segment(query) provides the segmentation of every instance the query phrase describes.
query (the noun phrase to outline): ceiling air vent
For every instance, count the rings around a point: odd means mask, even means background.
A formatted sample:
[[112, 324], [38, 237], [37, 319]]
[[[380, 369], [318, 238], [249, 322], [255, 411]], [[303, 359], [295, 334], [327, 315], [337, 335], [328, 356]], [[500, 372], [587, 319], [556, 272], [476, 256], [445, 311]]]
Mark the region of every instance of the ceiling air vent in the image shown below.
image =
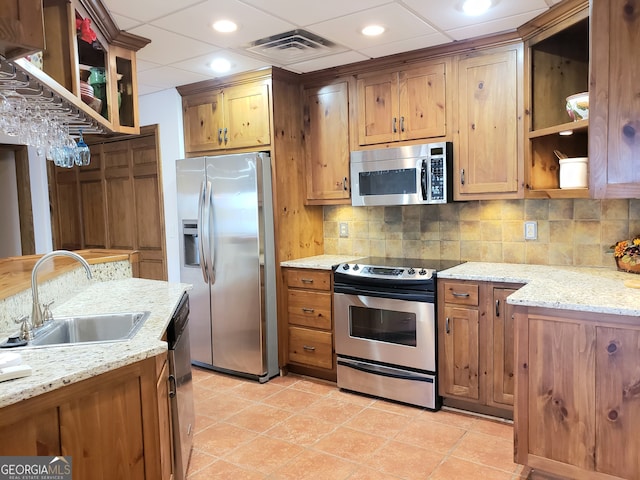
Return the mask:
[[308, 60], [340, 52], [347, 50], [346, 49], [324, 38], [302, 29], [297, 29], [278, 34], [254, 41], [245, 50], [266, 57], [282, 64], [290, 64]]

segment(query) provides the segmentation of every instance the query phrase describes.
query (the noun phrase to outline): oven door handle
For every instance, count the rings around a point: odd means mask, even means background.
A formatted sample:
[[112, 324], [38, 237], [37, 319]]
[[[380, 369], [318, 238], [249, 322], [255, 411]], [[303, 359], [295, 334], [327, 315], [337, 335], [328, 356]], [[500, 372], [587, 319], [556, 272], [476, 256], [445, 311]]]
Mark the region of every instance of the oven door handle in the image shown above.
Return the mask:
[[430, 383], [434, 382], [433, 378], [411, 373], [401, 374], [397, 373], [397, 369], [390, 369], [378, 365], [374, 366], [370, 364], [363, 364], [358, 362], [339, 360], [336, 362], [339, 365], [363, 372], [377, 375], [385, 377], [400, 379], [404, 380], [419, 381]]
[[435, 303], [435, 296], [433, 292], [420, 292], [416, 293], [396, 291], [391, 292], [381, 291], [373, 289], [369, 289], [361, 286], [339, 285], [334, 285], [334, 293], [339, 293], [357, 296], [363, 296], [393, 299], [413, 301], [431, 303]]

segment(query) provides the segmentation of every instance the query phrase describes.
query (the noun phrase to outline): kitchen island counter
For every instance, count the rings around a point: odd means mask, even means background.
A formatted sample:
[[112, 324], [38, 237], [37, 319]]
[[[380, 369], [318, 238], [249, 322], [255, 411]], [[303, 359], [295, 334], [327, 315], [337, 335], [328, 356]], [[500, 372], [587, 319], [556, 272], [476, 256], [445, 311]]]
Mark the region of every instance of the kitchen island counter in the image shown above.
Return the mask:
[[32, 367], [33, 375], [0, 383], [0, 408], [101, 374], [167, 352], [167, 344], [162, 337], [183, 294], [190, 287], [186, 284], [131, 278], [127, 279], [94, 283], [63, 304], [52, 309], [54, 317], [136, 311], [151, 311], [150, 316], [132, 340], [81, 345], [36, 347], [22, 347], [4, 350], [0, 352], [20, 352], [24, 363]]
[[526, 284], [506, 299], [509, 304], [527, 306], [631, 316], [640, 316], [640, 289], [625, 287], [625, 280], [640, 280], [637, 275], [604, 268], [572, 267], [500, 263], [469, 262], [438, 272], [438, 278], [513, 283], [521, 283]]

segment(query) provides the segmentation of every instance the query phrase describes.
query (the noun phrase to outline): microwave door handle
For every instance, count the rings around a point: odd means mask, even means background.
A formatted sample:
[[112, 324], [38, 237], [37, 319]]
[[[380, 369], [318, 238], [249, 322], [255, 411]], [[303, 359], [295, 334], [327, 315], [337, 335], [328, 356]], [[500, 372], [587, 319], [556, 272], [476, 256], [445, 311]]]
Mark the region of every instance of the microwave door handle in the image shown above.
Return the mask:
[[428, 174], [427, 176], [428, 170], [427, 171], [428, 167], [426, 160], [422, 160], [421, 177], [421, 183], [422, 199], [424, 200], [428, 200]]

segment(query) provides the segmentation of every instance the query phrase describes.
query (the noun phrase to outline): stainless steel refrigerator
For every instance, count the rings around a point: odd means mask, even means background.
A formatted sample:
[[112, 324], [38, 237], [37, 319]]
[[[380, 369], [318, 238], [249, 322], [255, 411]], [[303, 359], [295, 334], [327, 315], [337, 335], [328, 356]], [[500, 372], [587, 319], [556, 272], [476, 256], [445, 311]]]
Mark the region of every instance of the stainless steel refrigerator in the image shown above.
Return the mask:
[[180, 249], [181, 281], [194, 285], [189, 293], [191, 308], [190, 319], [192, 364], [251, 378], [264, 382], [278, 374], [275, 257], [270, 157], [265, 153], [248, 153], [176, 160]]

